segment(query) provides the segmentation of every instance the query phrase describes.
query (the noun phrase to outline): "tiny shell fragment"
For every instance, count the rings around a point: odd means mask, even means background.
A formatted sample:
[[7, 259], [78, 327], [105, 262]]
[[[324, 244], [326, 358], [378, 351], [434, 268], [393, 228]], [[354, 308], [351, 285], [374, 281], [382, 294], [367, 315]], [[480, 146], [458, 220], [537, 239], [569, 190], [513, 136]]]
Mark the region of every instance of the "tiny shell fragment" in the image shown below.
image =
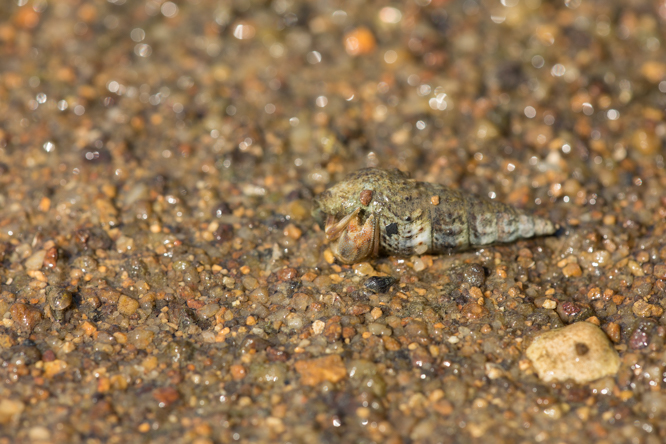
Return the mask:
[[619, 368], [620, 361], [619, 356], [602, 330], [598, 327], [588, 322], [578, 322], [562, 328], [546, 332], [538, 336], [527, 349], [526, 354], [532, 363], [540, 379], [545, 382], [573, 380], [578, 383], [586, 383], [607, 376], [616, 374]]

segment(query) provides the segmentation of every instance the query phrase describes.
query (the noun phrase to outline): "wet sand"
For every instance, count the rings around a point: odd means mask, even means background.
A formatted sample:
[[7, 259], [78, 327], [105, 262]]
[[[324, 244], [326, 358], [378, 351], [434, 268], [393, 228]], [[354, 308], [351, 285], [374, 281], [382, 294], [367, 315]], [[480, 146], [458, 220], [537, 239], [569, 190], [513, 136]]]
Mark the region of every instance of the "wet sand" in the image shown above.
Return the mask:
[[[415, 0], [387, 6], [362, 2], [248, 1], [64, 1], [22, 0], [0, 3], [0, 443], [151, 443], [358, 442], [413, 443], [534, 442], [660, 443], [666, 440], [665, 338], [666, 276], [666, 4], [653, 2]], [[362, 167], [400, 168], [414, 177], [505, 202], [561, 225], [557, 235], [442, 256], [382, 257], [350, 266], [337, 263], [310, 213], [312, 197]], [[599, 379], [545, 380], [525, 352], [539, 334], [578, 322], [597, 324], [619, 357], [619, 370]]]

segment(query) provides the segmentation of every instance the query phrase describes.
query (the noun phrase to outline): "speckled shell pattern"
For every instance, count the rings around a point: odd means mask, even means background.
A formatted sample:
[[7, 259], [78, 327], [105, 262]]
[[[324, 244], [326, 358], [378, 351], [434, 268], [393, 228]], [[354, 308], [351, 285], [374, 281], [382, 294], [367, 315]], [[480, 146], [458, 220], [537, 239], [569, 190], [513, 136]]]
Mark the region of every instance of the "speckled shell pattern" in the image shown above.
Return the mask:
[[[469, 249], [501, 242], [511, 242], [521, 238], [551, 234], [556, 230], [549, 220], [528, 215], [507, 204], [465, 193], [436, 184], [417, 181], [409, 178], [408, 174], [397, 170], [385, 170], [370, 168], [354, 172], [344, 180], [315, 198], [315, 209], [326, 214], [342, 217], [361, 207], [363, 217], [375, 214], [380, 235], [380, 253], [403, 256], [429, 253], [438, 254]], [[364, 190], [372, 190], [372, 201], [367, 205], [362, 205], [358, 196]]]

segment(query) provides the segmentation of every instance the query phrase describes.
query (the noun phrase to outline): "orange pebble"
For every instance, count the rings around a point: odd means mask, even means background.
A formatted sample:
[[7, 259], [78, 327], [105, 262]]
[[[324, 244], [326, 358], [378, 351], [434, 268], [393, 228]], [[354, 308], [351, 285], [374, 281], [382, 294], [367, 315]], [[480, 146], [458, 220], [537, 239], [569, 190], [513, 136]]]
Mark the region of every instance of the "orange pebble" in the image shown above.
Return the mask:
[[346, 34], [344, 37], [344, 43], [347, 53], [352, 56], [356, 56], [373, 52], [376, 47], [376, 41], [371, 31], [364, 27], [359, 27]]

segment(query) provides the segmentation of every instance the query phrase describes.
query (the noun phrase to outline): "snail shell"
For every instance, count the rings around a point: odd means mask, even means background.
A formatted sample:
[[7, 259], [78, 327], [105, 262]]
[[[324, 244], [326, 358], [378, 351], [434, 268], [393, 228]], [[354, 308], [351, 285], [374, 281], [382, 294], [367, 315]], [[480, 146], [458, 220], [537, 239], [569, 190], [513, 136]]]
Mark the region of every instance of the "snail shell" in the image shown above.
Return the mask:
[[320, 220], [326, 214], [325, 232], [335, 256], [343, 263], [355, 263], [377, 254], [408, 256], [416, 254], [440, 254], [535, 236], [554, 234], [556, 226], [547, 219], [528, 215], [509, 205], [431, 183], [419, 182], [409, 178], [408, 174], [397, 170], [366, 168], [351, 174], [347, 178], [316, 197], [314, 201], [313, 215]]

